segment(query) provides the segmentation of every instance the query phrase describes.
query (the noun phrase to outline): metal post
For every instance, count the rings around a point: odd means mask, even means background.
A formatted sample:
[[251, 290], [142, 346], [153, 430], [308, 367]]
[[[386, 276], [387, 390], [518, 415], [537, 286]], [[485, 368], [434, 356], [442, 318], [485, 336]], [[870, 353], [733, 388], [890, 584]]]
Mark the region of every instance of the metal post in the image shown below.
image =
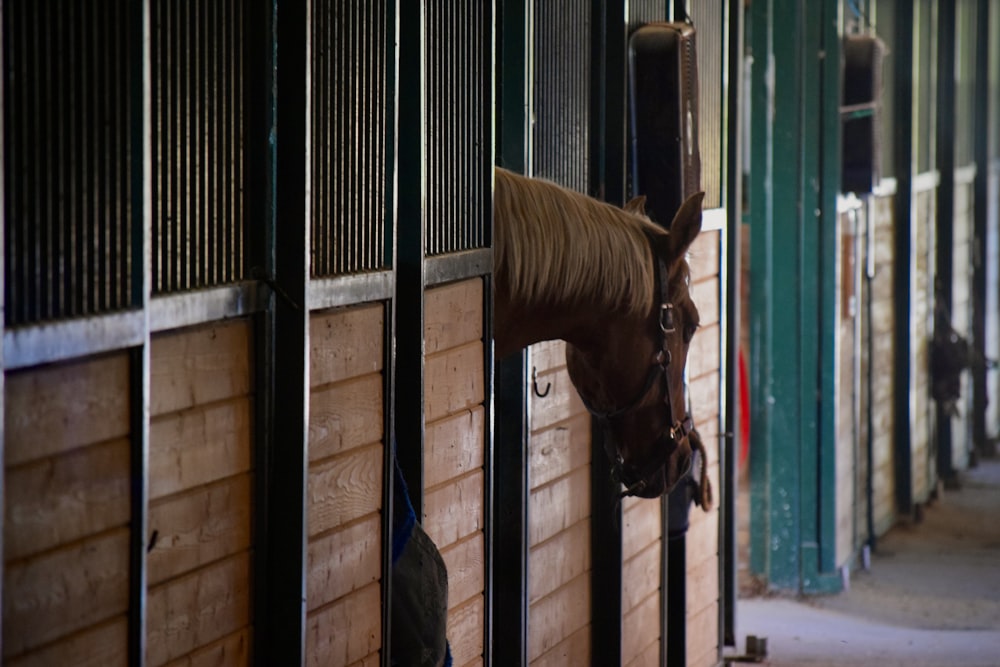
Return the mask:
[[[499, 665], [524, 666], [528, 665], [528, 498], [530, 493], [527, 446], [529, 434], [528, 398], [526, 394], [527, 352], [521, 351], [504, 360], [496, 360], [494, 456], [494, 522], [493, 617], [503, 621], [493, 627], [493, 662]], [[528, 70], [531, 3], [527, 0], [501, 0], [498, 5], [498, 45], [500, 57], [497, 67], [497, 108], [501, 110], [497, 125], [498, 164], [523, 174], [527, 167], [527, 151], [530, 122], [528, 104], [531, 76]]]
[[974, 362], [972, 368], [973, 408], [972, 420], [973, 444], [977, 452], [985, 456], [993, 454], [987, 439], [986, 418], [987, 403], [986, 340], [987, 275], [986, 259], [988, 232], [988, 188], [990, 176], [989, 145], [990, 120], [989, 115], [989, 39], [990, 11], [989, 0], [976, 0], [976, 27], [974, 118], [974, 159], [977, 166], [974, 184], [974, 243], [972, 293], [973, 309], [972, 340], [978, 361]]

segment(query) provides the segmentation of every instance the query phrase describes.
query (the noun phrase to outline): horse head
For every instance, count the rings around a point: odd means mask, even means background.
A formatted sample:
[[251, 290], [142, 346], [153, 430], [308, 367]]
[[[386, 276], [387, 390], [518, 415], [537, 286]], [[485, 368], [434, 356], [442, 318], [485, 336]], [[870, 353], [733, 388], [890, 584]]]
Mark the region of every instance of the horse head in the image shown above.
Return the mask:
[[[626, 487], [623, 494], [654, 498], [668, 492], [690, 469], [692, 458], [693, 423], [685, 405], [684, 374], [690, 341], [699, 324], [699, 314], [689, 292], [690, 275], [685, 253], [700, 231], [703, 192], [686, 200], [676, 214], [668, 231], [650, 228], [647, 232], [655, 278], [653, 303], [646, 313], [608, 318], [598, 345], [587, 346], [567, 345], [567, 367], [571, 378], [581, 397], [604, 431], [604, 446], [612, 464], [613, 475]], [[626, 205], [625, 210], [643, 216], [643, 199], [637, 199]]]

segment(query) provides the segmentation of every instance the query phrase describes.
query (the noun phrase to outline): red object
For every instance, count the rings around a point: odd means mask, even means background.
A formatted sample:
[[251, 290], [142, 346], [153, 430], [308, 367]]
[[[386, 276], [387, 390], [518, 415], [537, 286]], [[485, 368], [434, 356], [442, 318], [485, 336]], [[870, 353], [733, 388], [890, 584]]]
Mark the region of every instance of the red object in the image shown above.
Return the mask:
[[750, 441], [750, 409], [748, 373], [744, 354], [741, 347], [738, 354], [739, 393], [740, 411], [740, 440], [739, 468], [744, 469], [749, 455]]

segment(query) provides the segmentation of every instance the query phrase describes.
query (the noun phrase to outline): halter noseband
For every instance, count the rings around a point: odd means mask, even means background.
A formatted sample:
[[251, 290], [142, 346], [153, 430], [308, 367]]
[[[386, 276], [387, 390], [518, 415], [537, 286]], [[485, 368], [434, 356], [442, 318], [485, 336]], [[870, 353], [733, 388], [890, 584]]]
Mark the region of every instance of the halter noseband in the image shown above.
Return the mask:
[[[643, 468], [636, 471], [634, 476], [638, 478], [621, 493], [620, 497], [636, 495], [648, 486], [649, 480], [665, 466], [672, 450], [669, 445], [672, 441], [675, 445], [686, 439], [695, 426], [690, 414], [685, 414], [682, 419], [674, 419], [668, 373], [671, 357], [668, 345], [668, 336], [676, 331], [674, 319], [674, 304], [667, 301], [669, 273], [662, 259], [657, 256], [655, 264], [657, 297], [661, 300], [659, 320], [661, 335], [661, 348], [653, 358], [642, 389], [634, 398], [623, 407], [607, 412], [597, 411], [584, 397], [580, 396], [587, 410], [601, 423], [605, 430], [609, 430], [610, 420], [621, 416], [637, 408], [645, 399], [658, 377], [663, 378], [669, 428], [659, 436], [654, 444], [655, 457]], [[611, 438], [605, 437], [605, 447], [612, 462], [612, 478], [619, 483], [624, 481], [625, 466], [624, 459], [616, 442], [612, 445]]]

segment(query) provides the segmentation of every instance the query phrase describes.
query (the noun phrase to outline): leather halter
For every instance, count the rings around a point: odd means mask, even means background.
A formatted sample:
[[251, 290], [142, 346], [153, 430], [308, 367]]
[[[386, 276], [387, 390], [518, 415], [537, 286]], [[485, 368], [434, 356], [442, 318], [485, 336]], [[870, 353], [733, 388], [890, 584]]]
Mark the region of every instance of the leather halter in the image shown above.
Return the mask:
[[[657, 257], [655, 262], [657, 298], [660, 302], [659, 326], [661, 331], [661, 348], [653, 358], [642, 389], [635, 397], [624, 406], [607, 412], [597, 410], [584, 398], [580, 396], [588, 411], [599, 421], [606, 432], [610, 432], [610, 421], [635, 409], [643, 402], [658, 378], [662, 378], [665, 392], [664, 402], [666, 406], [669, 426], [657, 439], [654, 445], [654, 458], [641, 468], [628, 470], [619, 446], [608, 435], [604, 439], [605, 449], [612, 462], [612, 479], [628, 486], [619, 496], [635, 496], [648, 486], [649, 482], [667, 463], [670, 455], [679, 443], [688, 437], [694, 426], [691, 416], [685, 413], [681, 419], [674, 419], [668, 372], [671, 359], [668, 343], [670, 335], [676, 332], [673, 303], [667, 300], [669, 275], [662, 259]], [[636, 480], [629, 484], [625, 477], [631, 477]]]

